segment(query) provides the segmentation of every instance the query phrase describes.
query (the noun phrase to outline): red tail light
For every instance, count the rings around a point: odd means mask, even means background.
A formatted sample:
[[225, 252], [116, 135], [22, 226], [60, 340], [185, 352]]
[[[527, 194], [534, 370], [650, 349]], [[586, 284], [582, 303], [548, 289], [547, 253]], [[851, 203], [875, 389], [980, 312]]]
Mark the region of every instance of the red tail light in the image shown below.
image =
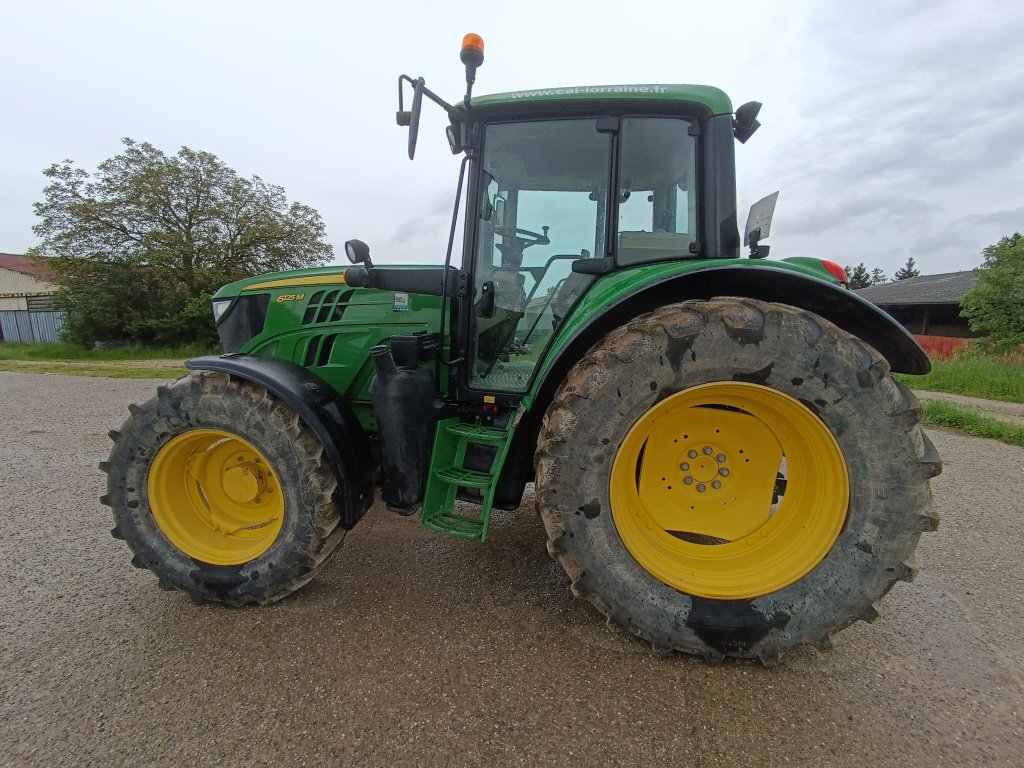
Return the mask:
[[843, 287], [847, 287], [849, 283], [849, 278], [843, 267], [834, 262], [823, 260], [821, 262], [823, 267], [843, 285]]

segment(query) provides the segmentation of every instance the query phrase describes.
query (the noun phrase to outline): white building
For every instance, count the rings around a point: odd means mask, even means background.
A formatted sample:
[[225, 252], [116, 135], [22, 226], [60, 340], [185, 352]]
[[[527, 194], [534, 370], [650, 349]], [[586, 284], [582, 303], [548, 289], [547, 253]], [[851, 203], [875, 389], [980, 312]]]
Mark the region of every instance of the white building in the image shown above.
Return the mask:
[[49, 273], [45, 266], [30, 260], [23, 255], [0, 253], [0, 341], [28, 343], [59, 340], [59, 332], [63, 324], [64, 312], [54, 310], [52, 299], [56, 287], [48, 281]]

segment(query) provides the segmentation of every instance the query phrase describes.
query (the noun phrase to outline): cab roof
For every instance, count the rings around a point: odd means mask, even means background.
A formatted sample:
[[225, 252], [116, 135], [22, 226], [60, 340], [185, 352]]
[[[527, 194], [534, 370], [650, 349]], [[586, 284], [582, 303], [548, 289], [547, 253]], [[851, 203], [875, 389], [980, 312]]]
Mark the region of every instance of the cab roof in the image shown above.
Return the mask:
[[590, 85], [516, 91], [472, 97], [472, 108], [487, 112], [502, 112], [509, 109], [524, 108], [541, 109], [557, 105], [572, 106], [581, 102], [632, 102], [645, 101], [663, 104], [675, 102], [700, 105], [709, 110], [713, 115], [730, 114], [734, 111], [729, 97], [722, 90], [709, 86], [685, 84], [624, 84], [620, 85]]

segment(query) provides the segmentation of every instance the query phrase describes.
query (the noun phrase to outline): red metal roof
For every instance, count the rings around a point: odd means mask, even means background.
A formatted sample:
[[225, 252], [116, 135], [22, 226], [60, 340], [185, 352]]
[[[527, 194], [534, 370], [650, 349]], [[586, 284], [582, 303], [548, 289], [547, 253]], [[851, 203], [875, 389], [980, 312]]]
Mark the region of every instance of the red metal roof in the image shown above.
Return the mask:
[[52, 280], [52, 274], [46, 266], [29, 259], [25, 256], [16, 254], [0, 253], [0, 268], [6, 269], [23, 274], [38, 278], [44, 280]]

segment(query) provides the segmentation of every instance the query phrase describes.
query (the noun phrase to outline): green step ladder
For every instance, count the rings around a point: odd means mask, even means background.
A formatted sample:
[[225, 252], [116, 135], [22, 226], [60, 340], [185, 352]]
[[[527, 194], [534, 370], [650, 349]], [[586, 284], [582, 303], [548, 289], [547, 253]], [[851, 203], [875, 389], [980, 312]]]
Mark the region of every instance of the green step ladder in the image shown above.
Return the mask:
[[[494, 427], [464, 422], [457, 417], [438, 421], [431, 464], [420, 520], [424, 527], [458, 538], [485, 542], [498, 479], [521, 414], [520, 409], [505, 427]], [[454, 510], [459, 489], [478, 489], [483, 491], [478, 515], [456, 514]], [[463, 466], [470, 445], [481, 445], [495, 449], [488, 471], [473, 470]]]

